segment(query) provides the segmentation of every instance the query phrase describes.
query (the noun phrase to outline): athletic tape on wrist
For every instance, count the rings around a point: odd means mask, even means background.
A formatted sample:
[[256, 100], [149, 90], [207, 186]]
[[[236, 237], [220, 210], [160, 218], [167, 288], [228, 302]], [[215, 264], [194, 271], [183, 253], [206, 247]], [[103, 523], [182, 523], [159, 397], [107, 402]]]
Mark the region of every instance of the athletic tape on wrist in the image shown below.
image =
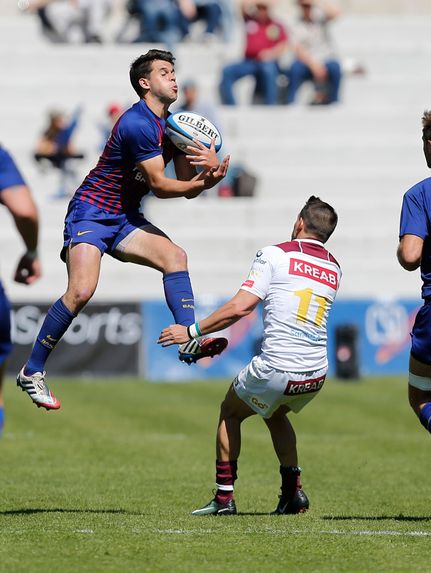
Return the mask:
[[189, 337], [195, 339], [201, 336], [202, 336], [202, 334], [200, 330], [197, 322], [193, 323], [195, 324], [190, 325], [187, 329], [187, 330]]

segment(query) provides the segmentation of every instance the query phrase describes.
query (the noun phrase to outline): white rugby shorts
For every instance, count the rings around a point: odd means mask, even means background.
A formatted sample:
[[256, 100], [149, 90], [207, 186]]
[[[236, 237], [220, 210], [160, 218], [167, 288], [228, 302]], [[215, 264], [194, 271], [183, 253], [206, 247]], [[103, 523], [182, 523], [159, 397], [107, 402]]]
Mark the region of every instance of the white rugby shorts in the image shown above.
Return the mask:
[[233, 383], [233, 387], [237, 395], [258, 414], [267, 419], [282, 405], [287, 405], [293, 412], [297, 413], [318, 394], [324, 383], [328, 368], [305, 372], [285, 372], [276, 370], [265, 363], [259, 356], [255, 356], [248, 365], [241, 370]]

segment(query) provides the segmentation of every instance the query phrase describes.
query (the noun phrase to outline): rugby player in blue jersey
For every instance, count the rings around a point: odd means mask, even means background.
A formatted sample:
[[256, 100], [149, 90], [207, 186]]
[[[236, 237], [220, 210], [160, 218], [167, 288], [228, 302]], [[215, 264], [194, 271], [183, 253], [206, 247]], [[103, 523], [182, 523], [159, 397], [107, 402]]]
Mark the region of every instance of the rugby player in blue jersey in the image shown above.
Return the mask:
[[[60, 402], [51, 392], [45, 382], [45, 364], [48, 357], [77, 315], [92, 297], [98, 282], [102, 255], [106, 253], [120, 260], [150, 267], [162, 272], [166, 300], [177, 324], [188, 326], [194, 323], [194, 297], [188, 272], [186, 253], [139, 212], [142, 197], [151, 191], [158, 197], [164, 199], [182, 197], [189, 199], [214, 186], [227, 174], [229, 156], [219, 162], [213, 144], [209, 150], [203, 145], [189, 149], [188, 156], [176, 149], [165, 135], [165, 122], [169, 107], [177, 98], [177, 87], [173, 56], [170, 52], [153, 49], [135, 60], [130, 67], [130, 81], [140, 99], [118, 119], [96, 166], [87, 176], [70, 202], [65, 221], [63, 250], [60, 257], [67, 263], [68, 285], [65, 294], [52, 305], [38, 334], [31, 355], [17, 377], [17, 383], [38, 406], [54, 410], [60, 408]], [[179, 359], [188, 363], [221, 353], [228, 343], [224, 338], [204, 338], [197, 341], [193, 340], [179, 347]], [[177, 178], [173, 179], [166, 176], [164, 167], [172, 158]], [[197, 174], [195, 166], [202, 169]]]
[[[39, 278], [41, 270], [37, 251], [38, 239], [38, 213], [29, 189], [14, 161], [10, 154], [0, 146], [0, 201], [12, 215], [18, 232], [23, 240], [26, 251], [19, 260], [15, 271], [14, 280], [19, 283], [26, 285], [30, 285]], [[0, 281], [0, 435], [4, 425], [4, 404], [2, 390], [6, 359], [12, 350], [10, 312], [10, 305]]]
[[[422, 296], [424, 303], [417, 314], [411, 335], [411, 349], [409, 367], [409, 384], [408, 389], [410, 405], [427, 431], [431, 433], [431, 233], [431, 178], [427, 178], [415, 185], [404, 194], [400, 220], [400, 240], [397, 253], [399, 262], [403, 268], [409, 271], [413, 271], [420, 267], [422, 282]], [[431, 169], [431, 111], [426, 111], [422, 118], [422, 129], [423, 150], [427, 164]]]

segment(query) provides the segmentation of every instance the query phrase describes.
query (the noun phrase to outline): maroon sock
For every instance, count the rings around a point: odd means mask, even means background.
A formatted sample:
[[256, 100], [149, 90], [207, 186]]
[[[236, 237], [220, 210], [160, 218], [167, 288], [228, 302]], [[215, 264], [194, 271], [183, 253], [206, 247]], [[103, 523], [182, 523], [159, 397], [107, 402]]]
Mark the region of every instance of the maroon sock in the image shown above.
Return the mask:
[[237, 478], [237, 460], [224, 462], [217, 460], [216, 463], [216, 479], [217, 491], [215, 496], [216, 502], [224, 504], [233, 499], [234, 483]]
[[282, 495], [288, 498], [294, 497], [295, 492], [303, 488], [302, 487], [301, 481], [300, 477], [301, 473], [301, 468], [294, 466], [287, 466], [289, 467], [280, 466], [280, 472], [282, 480], [281, 491], [282, 489]]

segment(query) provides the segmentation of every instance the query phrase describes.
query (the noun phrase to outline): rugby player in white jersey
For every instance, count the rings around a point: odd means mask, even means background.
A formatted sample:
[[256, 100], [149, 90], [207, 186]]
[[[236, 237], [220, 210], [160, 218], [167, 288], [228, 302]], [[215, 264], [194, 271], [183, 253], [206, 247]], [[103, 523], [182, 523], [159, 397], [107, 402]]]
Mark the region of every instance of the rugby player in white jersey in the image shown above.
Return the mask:
[[295, 432], [286, 414], [291, 411], [297, 413], [318, 394], [324, 383], [328, 367], [326, 322], [329, 312], [339, 286], [341, 271], [337, 261], [323, 246], [336, 227], [338, 216], [332, 207], [313, 195], [301, 210], [294, 225], [291, 241], [263, 248], [257, 252], [248, 277], [234, 297], [207, 317], [191, 326], [172, 325], [162, 331], [158, 342], [164, 346], [183, 343], [199, 336], [224, 329], [251, 313], [262, 301], [264, 330], [261, 351], [237, 376], [228, 391], [221, 407], [217, 436], [216, 457], [216, 495], [205, 507], [192, 511], [193, 515], [231, 515], [237, 513], [233, 492], [237, 473], [237, 461], [240, 453], [242, 421], [255, 414], [262, 416], [270, 432], [274, 448], [280, 463], [281, 493], [275, 514], [294, 514], [308, 511], [309, 501], [302, 489], [296, 444]]

